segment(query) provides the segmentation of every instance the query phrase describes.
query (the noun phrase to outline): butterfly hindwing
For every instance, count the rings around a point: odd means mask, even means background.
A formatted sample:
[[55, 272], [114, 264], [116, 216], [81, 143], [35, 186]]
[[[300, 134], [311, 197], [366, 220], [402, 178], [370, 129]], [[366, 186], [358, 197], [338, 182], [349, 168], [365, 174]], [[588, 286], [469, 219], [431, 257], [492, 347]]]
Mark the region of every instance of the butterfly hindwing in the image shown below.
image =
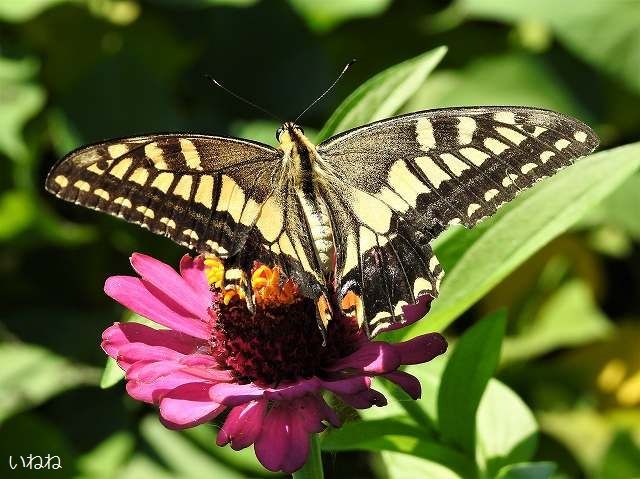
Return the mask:
[[202, 252], [210, 252], [222, 256], [233, 255], [243, 247], [248, 233], [255, 225], [262, 205], [271, 193], [271, 177], [279, 164], [280, 155], [274, 148], [252, 142], [213, 136], [168, 134], [144, 136], [109, 141], [81, 148], [69, 154], [53, 167], [47, 179], [46, 188], [57, 196], [69, 201], [114, 215], [168, 237], [181, 244]]
[[[373, 329], [402, 319], [398, 305], [411, 302], [416, 294], [415, 287], [411, 291], [405, 285], [420, 284], [435, 297], [442, 271], [427, 244], [450, 224], [460, 223], [470, 228], [540, 179], [549, 176], [594, 150], [599, 141], [589, 127], [574, 119], [550, 111], [520, 107], [477, 107], [433, 110], [414, 113], [377, 122], [342, 133], [319, 144], [318, 151], [323, 160], [323, 167], [339, 186], [340, 194], [328, 195], [328, 207], [337, 216], [348, 209], [359, 230], [368, 229], [374, 232], [375, 241], [352, 241], [355, 229], [338, 225], [346, 231], [336, 243], [338, 254], [338, 288], [343, 291], [354, 286], [364, 289], [366, 316]], [[367, 288], [378, 293], [387, 292], [384, 301], [366, 300]], [[348, 198], [347, 203], [338, 199], [339, 195]]]

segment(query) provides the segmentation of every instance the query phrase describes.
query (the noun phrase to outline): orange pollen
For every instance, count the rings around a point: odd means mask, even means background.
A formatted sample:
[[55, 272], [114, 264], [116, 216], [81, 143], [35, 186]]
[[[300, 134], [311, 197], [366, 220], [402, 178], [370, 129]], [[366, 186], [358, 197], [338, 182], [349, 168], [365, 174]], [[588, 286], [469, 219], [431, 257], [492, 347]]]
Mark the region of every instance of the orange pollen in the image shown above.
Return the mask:
[[299, 298], [298, 290], [292, 280], [288, 279], [280, 287], [280, 270], [278, 267], [270, 268], [265, 265], [260, 265], [254, 271], [251, 278], [251, 282], [256, 299], [256, 302], [271, 303], [276, 303], [284, 305], [292, 304]]

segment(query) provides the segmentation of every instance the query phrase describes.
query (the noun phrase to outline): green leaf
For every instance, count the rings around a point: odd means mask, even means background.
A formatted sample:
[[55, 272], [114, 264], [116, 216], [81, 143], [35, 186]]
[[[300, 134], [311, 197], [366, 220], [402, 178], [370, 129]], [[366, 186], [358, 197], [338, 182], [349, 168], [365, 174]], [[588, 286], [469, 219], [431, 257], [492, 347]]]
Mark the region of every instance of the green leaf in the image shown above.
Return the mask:
[[[434, 301], [427, 321], [419, 321], [404, 330], [405, 336], [410, 337], [430, 331], [443, 329], [516, 268], [547, 243], [570, 227], [636, 171], [640, 165], [640, 142], [597, 153], [580, 161], [521, 195], [503, 208], [493, 217], [471, 230], [460, 229], [454, 234], [448, 236], [447, 241], [461, 241], [467, 244], [464, 251], [459, 251], [453, 265], [446, 265], [447, 272], [438, 298]], [[436, 247], [436, 255], [446, 245], [439, 243]], [[471, 239], [465, 241], [467, 234]]]
[[25, 231], [34, 220], [37, 213], [37, 208], [33, 198], [27, 191], [21, 190], [11, 190], [5, 192], [0, 195], [0, 241], [6, 241]]
[[391, 116], [396, 113], [409, 98], [413, 95], [444, 56], [447, 51], [446, 47], [440, 47], [394, 66], [374, 76], [359, 87], [341, 103], [328, 120], [318, 135], [320, 141], [345, 130]]
[[556, 465], [549, 462], [538, 462], [536, 463], [521, 463], [505, 466], [496, 477], [496, 479], [550, 479], [556, 470]]
[[501, 344], [506, 324], [506, 312], [499, 312], [482, 319], [472, 326], [459, 340], [449, 358], [442, 377], [438, 397], [438, 417], [440, 433], [445, 441], [456, 445], [468, 452], [474, 451], [476, 428], [476, 412], [487, 383], [496, 369], [499, 360]]
[[201, 450], [183, 436], [180, 432], [170, 430], [164, 427], [155, 416], [149, 416], [142, 420], [140, 427], [141, 433], [144, 438], [153, 448], [162, 460], [173, 470], [182, 477], [198, 479], [206, 477], [218, 477], [228, 479], [236, 479], [243, 478], [243, 475], [223, 464]]
[[538, 427], [532, 412], [518, 395], [505, 385], [495, 379], [491, 379], [488, 384], [478, 407], [476, 419], [476, 461], [489, 477], [492, 477], [506, 465], [530, 460], [536, 451]]
[[538, 56], [521, 53], [513, 53], [491, 56], [484, 56], [472, 62], [463, 69], [452, 71], [435, 71], [404, 107], [403, 111], [408, 112], [439, 107], [487, 105], [514, 105], [535, 106], [563, 112], [577, 117], [588, 123], [592, 120], [586, 110], [581, 107], [571, 91], [565, 86], [543, 60]]
[[236, 469], [247, 472], [253, 477], [257, 476], [270, 477], [277, 475], [269, 471], [264, 468], [257, 459], [252, 448], [247, 448], [240, 450], [234, 450], [229, 447], [220, 447], [216, 445], [216, 440], [218, 429], [211, 424], [204, 424], [197, 427], [184, 430], [184, 434], [195, 442], [209, 454], [227, 464], [232, 466]]
[[320, 32], [324, 32], [329, 30], [341, 23], [353, 18], [370, 17], [375, 16], [383, 12], [390, 4], [392, 0], [324, 0], [320, 2], [316, 0], [288, 0], [292, 7], [304, 18], [311, 29]]
[[559, 288], [540, 309], [530, 328], [517, 336], [506, 338], [503, 346], [502, 361], [507, 362], [528, 359], [561, 347], [582, 345], [604, 337], [612, 331], [612, 325], [604, 314], [600, 311], [595, 303], [592, 292], [584, 281], [578, 280], [572, 280]]
[[112, 387], [121, 381], [125, 377], [125, 373], [118, 365], [116, 360], [110, 357], [109, 357], [106, 362], [104, 369], [103, 369], [100, 381], [100, 389], [107, 389]]
[[72, 2], [69, 0], [7, 0], [0, 2], [0, 19], [9, 22], [24, 22], [38, 15], [47, 9], [59, 4]]
[[77, 469], [87, 476], [93, 479], [109, 479], [114, 477], [118, 477], [118, 473], [122, 468], [131, 454], [133, 453], [135, 446], [135, 440], [131, 434], [123, 431], [114, 434], [105, 440], [92, 450], [78, 458], [77, 463]]
[[117, 477], [117, 479], [188, 479], [188, 476], [179, 475], [169, 472], [147, 456], [140, 454], [136, 454], [127, 464]]
[[[12, 60], [0, 57], [0, 151], [15, 161], [23, 163], [28, 160], [28, 148], [22, 135], [22, 131], [26, 123], [44, 107], [45, 97], [44, 89], [30, 81], [37, 71], [38, 65], [34, 59]], [[22, 2], [0, 2], [0, 19], [2, 11], [7, 5], [22, 4]]]
[[421, 428], [400, 417], [375, 420], [358, 420], [345, 423], [342, 427], [335, 429], [330, 429], [323, 437], [322, 446], [323, 450], [332, 451], [349, 450], [363, 448], [373, 439], [377, 439], [380, 431], [384, 431], [384, 435], [409, 436], [427, 439], [430, 437]]
[[615, 436], [602, 462], [602, 466], [598, 478], [603, 479], [618, 477], [623, 478], [640, 477], [640, 446], [634, 442], [633, 438], [629, 432], [625, 431], [620, 431]]
[[0, 362], [3, 366], [0, 370], [0, 422], [18, 412], [32, 408], [65, 391], [84, 385], [94, 385], [98, 383], [98, 371], [90, 367], [74, 363], [43, 348], [33, 345], [13, 343], [0, 344]]
[[561, 42], [576, 55], [618, 77], [634, 88], [636, 92], [640, 92], [640, 76], [638, 72], [638, 58], [640, 58], [640, 29], [638, 23], [640, 16], [640, 3], [632, 1], [582, 0], [565, 0], [561, 2], [554, 0], [521, 0], [517, 2], [498, 0], [459, 0], [457, 6], [460, 10], [475, 18], [482, 18], [512, 23], [530, 21], [538, 21], [549, 26]]
[[[345, 424], [341, 429], [331, 431], [323, 438], [322, 447], [324, 451], [358, 450], [400, 452], [441, 464], [464, 477], [469, 477], [474, 469], [473, 464], [464, 456], [455, 450], [435, 441], [428, 439], [425, 435], [420, 433], [420, 429], [409, 425], [398, 419], [387, 419], [379, 421], [359, 421]], [[347, 427], [347, 433], [340, 432]], [[384, 434], [379, 433], [384, 430]]]
[[463, 476], [444, 466], [438, 463], [407, 454], [382, 451], [382, 459], [387, 471], [387, 477], [390, 479], [413, 479], [418, 478], [441, 479], [463, 479]]

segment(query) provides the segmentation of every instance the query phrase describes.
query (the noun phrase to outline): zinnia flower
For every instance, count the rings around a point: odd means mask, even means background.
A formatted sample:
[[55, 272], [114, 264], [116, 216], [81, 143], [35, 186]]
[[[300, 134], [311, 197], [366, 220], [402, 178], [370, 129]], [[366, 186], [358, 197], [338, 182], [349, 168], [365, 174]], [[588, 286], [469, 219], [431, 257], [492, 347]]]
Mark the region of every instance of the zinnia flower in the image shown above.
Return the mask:
[[[420, 384], [414, 376], [399, 370], [399, 366], [425, 362], [444, 352], [447, 346], [443, 337], [435, 332], [396, 344], [369, 339], [350, 317], [337, 313], [328, 325], [326, 345], [317, 326], [314, 301], [301, 296], [292, 281], [281, 282], [278, 269], [257, 264], [250, 279], [255, 293], [256, 313], [249, 313], [241, 290], [230, 285], [224, 286], [224, 267], [218, 259], [184, 256], [180, 263], [180, 272], [149, 256], [133, 254], [131, 264], [140, 277], [116, 276], [107, 279], [104, 292], [124, 306], [165, 328], [157, 329], [134, 322], [114, 324], [103, 333], [102, 349], [126, 372], [126, 391], [135, 399], [157, 405], [163, 425], [174, 429], [189, 428], [227, 413], [216, 440], [219, 445], [229, 444], [236, 450], [253, 445], [258, 459], [269, 470], [290, 473], [302, 467], [308, 456], [310, 435], [324, 430], [327, 425], [340, 426], [338, 415], [325, 401], [323, 392], [330, 392], [355, 409], [386, 405], [385, 396], [371, 388], [371, 377], [378, 376], [397, 384], [416, 400], [421, 394]], [[425, 315], [431, 298], [424, 295], [416, 305], [405, 306], [404, 312], [407, 324]]]

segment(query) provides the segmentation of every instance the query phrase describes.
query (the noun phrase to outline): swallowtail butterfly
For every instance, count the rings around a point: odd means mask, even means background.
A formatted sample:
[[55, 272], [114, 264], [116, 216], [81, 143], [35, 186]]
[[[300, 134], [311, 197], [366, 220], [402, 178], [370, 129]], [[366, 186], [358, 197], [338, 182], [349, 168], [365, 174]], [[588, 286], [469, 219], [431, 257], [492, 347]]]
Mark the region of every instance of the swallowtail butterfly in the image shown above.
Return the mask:
[[330, 320], [330, 304], [349, 304], [370, 335], [387, 325], [402, 321], [402, 305], [413, 304], [422, 293], [436, 296], [443, 273], [429, 243], [451, 223], [471, 227], [542, 178], [549, 176], [595, 149], [599, 141], [591, 129], [580, 121], [554, 112], [534, 108], [493, 106], [427, 110], [386, 119], [343, 132], [315, 146], [296, 123], [287, 122], [277, 132], [278, 148], [242, 139], [193, 134], [154, 134], [105, 141], [73, 151], [52, 168], [46, 181], [46, 189], [62, 199], [126, 219], [200, 253], [210, 253], [225, 258], [227, 279], [247, 278], [255, 260], [277, 266], [298, 284], [303, 294], [317, 300], [320, 325]]

